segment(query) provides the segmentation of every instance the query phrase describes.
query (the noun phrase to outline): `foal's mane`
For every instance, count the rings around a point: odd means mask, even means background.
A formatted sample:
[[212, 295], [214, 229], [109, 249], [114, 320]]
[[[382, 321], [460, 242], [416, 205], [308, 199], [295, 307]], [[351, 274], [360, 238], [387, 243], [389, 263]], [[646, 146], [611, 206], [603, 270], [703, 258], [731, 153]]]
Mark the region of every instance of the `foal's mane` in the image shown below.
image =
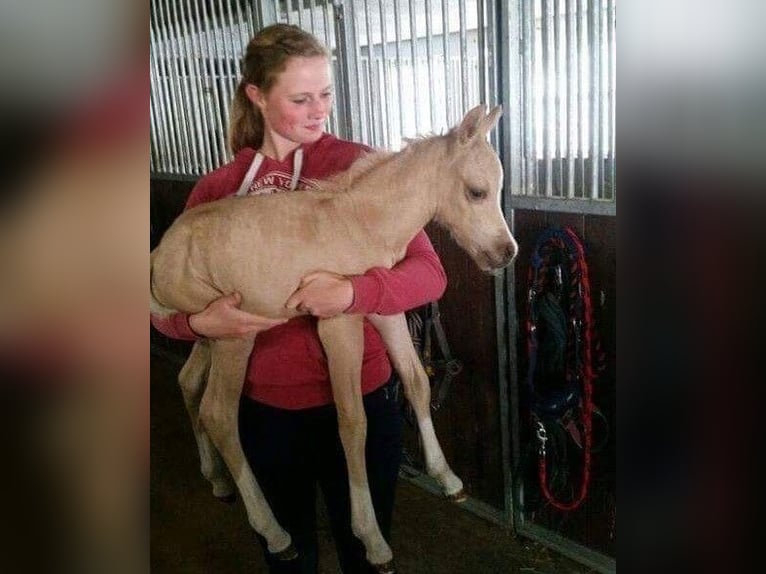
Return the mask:
[[319, 188], [324, 191], [347, 191], [357, 182], [386, 163], [391, 162], [410, 154], [417, 149], [424, 147], [433, 142], [436, 136], [431, 135], [405, 140], [408, 145], [398, 152], [382, 151], [372, 151], [356, 160], [348, 169], [320, 183]]

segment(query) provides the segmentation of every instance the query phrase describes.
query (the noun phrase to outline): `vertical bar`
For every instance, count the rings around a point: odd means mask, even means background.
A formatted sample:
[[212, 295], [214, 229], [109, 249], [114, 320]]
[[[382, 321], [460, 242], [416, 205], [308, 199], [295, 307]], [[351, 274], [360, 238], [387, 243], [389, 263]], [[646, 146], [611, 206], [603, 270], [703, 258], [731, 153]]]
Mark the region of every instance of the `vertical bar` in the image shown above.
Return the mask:
[[600, 133], [599, 102], [599, 36], [598, 21], [600, 9], [600, 0], [590, 0], [590, 9], [588, 13], [589, 37], [590, 80], [589, 119], [590, 130], [589, 135], [589, 154], [590, 158], [589, 187], [589, 197], [597, 200], [599, 193]]
[[615, 0], [608, 0], [608, 55], [609, 77], [608, 86], [609, 108], [609, 163], [610, 199], [616, 199], [616, 174], [615, 157], [616, 153], [615, 126], [615, 101], [616, 97], [615, 90], [615, 66], [616, 56], [615, 52], [616, 48], [614, 35], [615, 33]]
[[226, 77], [224, 83], [227, 88], [228, 97], [225, 103], [225, 108], [226, 112], [225, 117], [228, 125], [230, 114], [230, 108], [236, 88], [235, 82], [236, 80], [236, 74], [232, 68], [232, 62], [235, 57], [233, 44], [230, 31], [227, 34], [224, 21], [224, 11], [220, 0], [218, 1], [219, 12], [221, 16], [220, 26], [218, 26], [215, 16], [215, 12], [211, 9], [211, 14], [213, 14], [213, 21], [215, 28], [219, 31], [222, 38], [222, 42], [225, 66], [223, 67], [226, 72]]
[[399, 113], [397, 115], [399, 119], [399, 138], [395, 139], [400, 142], [405, 132], [404, 127], [403, 90], [403, 63], [401, 57], [401, 20], [399, 0], [393, 0], [395, 44], [395, 67], [397, 78], [397, 100]]
[[391, 136], [390, 132], [391, 122], [391, 112], [390, 99], [388, 91], [390, 84], [390, 77], [388, 69], [387, 37], [386, 22], [386, 17], [384, 9], [383, 0], [379, 0], [378, 5], [381, 24], [381, 42], [383, 65], [383, 92], [385, 100], [385, 104], [386, 120], [384, 126], [384, 147], [391, 147]]
[[462, 86], [461, 95], [461, 113], [465, 113], [469, 105], [469, 94], [468, 89], [469, 85], [468, 78], [468, 68], [467, 45], [466, 12], [466, 4], [465, 0], [460, 0], [459, 5], [459, 25], [460, 65]]
[[543, 126], [543, 147], [544, 191], [546, 197], [552, 197], [552, 132], [554, 128], [553, 121], [553, 67], [552, 62], [553, 40], [551, 32], [552, 8], [551, 4], [552, 0], [542, 0], [542, 20], [541, 24], [542, 40], [542, 57], [544, 81], [543, 90], [543, 112], [542, 116]]
[[[428, 81], [428, 86], [434, 86], [433, 64], [434, 58], [432, 10], [433, 12], [433, 7], [430, 0], [425, 0], [426, 18], [426, 43], [427, 59]], [[427, 99], [430, 115], [430, 122], [429, 131], [434, 131], [436, 124], [436, 113], [433, 96]]]
[[586, 171], [587, 127], [586, 123], [587, 105], [587, 66], [588, 62], [587, 55], [587, 0], [578, 0], [577, 30], [578, 36], [578, 119], [578, 158], [579, 172], [576, 191], [577, 197], [586, 198]]
[[210, 71], [209, 80], [211, 84], [210, 90], [213, 96], [213, 101], [215, 106], [216, 140], [219, 150], [221, 163], [225, 163], [227, 156], [225, 137], [224, 113], [225, 107], [221, 102], [226, 98], [226, 94], [222, 92], [219, 77], [221, 73], [221, 67], [218, 61], [218, 52], [213, 31], [210, 26], [210, 21], [208, 17], [207, 10], [206, 1], [202, 0], [201, 3], [202, 10], [200, 12], [200, 0], [195, 0], [195, 15], [200, 22], [204, 22], [206, 43], [208, 48], [208, 57], [206, 58]]
[[566, 88], [562, 80], [561, 69], [561, 23], [560, 0], [554, 0], [554, 16], [553, 21], [554, 43], [555, 71], [554, 75], [555, 97], [555, 122], [554, 127], [555, 143], [553, 171], [554, 175], [553, 187], [555, 196], [563, 196], [562, 170], [563, 163], [562, 158], [562, 152], [563, 144], [562, 139], [564, 130], [562, 124], [562, 95]]
[[[520, 189], [523, 150], [521, 137], [522, 99], [522, 82], [523, 72], [521, 54], [522, 29], [521, 24], [521, 12], [524, 6], [519, 2], [491, 2], [497, 7], [498, 18], [489, 18], [489, 28], [493, 29], [493, 22], [498, 22], [499, 26], [496, 37], [506, 41], [490, 42], [498, 47], [498, 72], [492, 75], [497, 78], [498, 92], [504, 107], [504, 113], [501, 119], [502, 133], [499, 151], [506, 169], [503, 190], [503, 208], [512, 231], [514, 227], [513, 195]], [[503, 470], [504, 504], [509, 522], [515, 522], [517, 514], [513, 504], [515, 478], [512, 471], [511, 457], [519, 451], [519, 388], [517, 366], [517, 314], [515, 306], [515, 272], [512, 265], [506, 280], [505, 312], [507, 343], [504, 348], [507, 353], [505, 364], [498, 372], [501, 376], [499, 394], [501, 414], [501, 447], [503, 454]]]
[[[274, 10], [275, 19], [274, 23], [278, 23], [282, 21], [282, 15], [279, 4], [280, 4], [279, 0], [274, 0], [273, 4]], [[289, 4], [290, 0], [285, 0], [285, 18], [287, 18], [287, 14], [289, 14]], [[269, 25], [265, 23], [265, 21], [264, 24]]]
[[292, 12], [293, 10], [293, 0], [285, 0], [285, 7], [287, 23], [293, 25], [295, 24], [293, 20]]
[[[159, 3], [161, 19], [165, 22], [166, 26], [161, 27], [163, 34], [163, 42], [169, 53], [169, 56], [172, 61], [171, 65], [172, 69], [168, 72], [169, 88], [169, 94], [171, 98], [171, 129], [177, 140], [179, 153], [178, 173], [187, 173], [189, 161], [188, 156], [188, 149], [184, 132], [179, 125], [182, 113], [181, 106], [177, 98], [177, 91], [174, 84], [180, 75], [177, 62], [167, 28], [170, 18], [166, 15], [163, 0]], [[183, 97], [183, 93], [179, 96]]]
[[158, 110], [162, 128], [162, 139], [165, 150], [165, 156], [162, 163], [162, 171], [170, 173], [175, 171], [177, 163], [177, 153], [171, 127], [168, 93], [168, 89], [165, 79], [167, 75], [164, 63], [164, 55], [159, 44], [157, 28], [158, 24], [155, 17], [150, 19], [150, 44], [154, 49], [153, 54], [150, 50], [150, 72], [154, 72], [156, 99], [159, 103]]
[[150, 178], [153, 174], [158, 173], [159, 154], [158, 151], [158, 133], [156, 123], [154, 108], [154, 97], [150, 89], [150, 100], [149, 104], [150, 120]]
[[451, 126], [454, 116], [452, 112], [453, 105], [452, 94], [450, 83], [451, 79], [450, 48], [450, 30], [448, 0], [442, 0], [442, 20], [443, 24], [442, 28], [444, 59], [444, 82], [445, 104], [445, 122], [447, 129]]
[[[188, 66], [190, 79], [192, 108], [194, 113], [194, 125], [197, 129], [195, 146], [199, 151], [199, 160], [196, 173], [200, 174], [211, 169], [210, 152], [206, 136], [207, 132], [206, 114], [200, 101], [202, 93], [201, 76], [193, 36], [187, 23], [187, 19], [190, 19], [189, 0], [183, 3], [178, 2], [174, 3], [174, 11], [176, 6], [181, 16], [180, 20], [183, 35], [186, 39], [185, 50], [190, 61]], [[195, 76], [192, 85], [192, 72]], [[187, 11], [184, 13], [184, 5]]]
[[181, 99], [179, 103], [179, 112], [180, 128], [187, 147], [188, 161], [184, 174], [191, 175], [198, 173], [199, 167], [199, 160], [194, 140], [193, 121], [193, 114], [190, 105], [191, 97], [189, 83], [189, 72], [185, 56], [181, 48], [182, 36], [179, 25], [179, 20], [176, 8], [176, 2], [167, 1], [166, 8], [169, 15], [172, 3], [172, 31], [174, 35], [172, 44], [174, 48], [174, 60], [178, 65], [178, 83], [181, 93]]
[[[485, 54], [483, 58], [477, 58], [477, 73], [473, 78], [478, 81], [478, 88], [476, 92], [478, 96], [478, 102], [486, 104], [491, 107], [492, 102], [489, 102], [485, 97], [489, 93], [485, 84], [487, 80], [487, 75], [484, 67], [489, 66], [490, 60], [486, 38], [487, 33], [486, 28], [485, 13], [484, 13], [486, 2], [483, 0], [477, 0], [476, 8], [477, 22], [477, 50], [478, 54]], [[494, 131], [493, 136], [498, 133]]]
[[343, 136], [350, 139], [359, 139], [361, 131], [359, 110], [358, 53], [359, 48], [356, 38], [353, 4], [350, 0], [342, 4], [335, 5], [336, 35], [336, 53], [343, 80], [344, 92], [343, 127], [344, 131]]
[[576, 51], [575, 28], [576, 8], [577, 0], [566, 0], [566, 48], [567, 64], [566, 68], [567, 88], [567, 115], [566, 128], [567, 136], [566, 171], [565, 196], [570, 199], [575, 196], [574, 177], [574, 160], [576, 152], [576, 128], [575, 124], [577, 92], [574, 75], [576, 71]]
[[[415, 127], [415, 134], [421, 134], [420, 110], [418, 86], [421, 78], [417, 46], [418, 42], [418, 38], [416, 22], [417, 21], [414, 3], [414, 0], [408, 0], [409, 7], [411, 59], [412, 63], [411, 67], [413, 79], [413, 95]], [[423, 92], [424, 95], [430, 93], [427, 90]]]
[[372, 122], [370, 127], [371, 135], [370, 144], [377, 147], [382, 147], [382, 143], [378, 126], [378, 116], [377, 112], [379, 103], [374, 96], [381, 94], [377, 86], [377, 56], [371, 24], [368, 0], [364, 0], [365, 20], [365, 25], [367, 37], [368, 53], [368, 83], [370, 87], [370, 96], [369, 103], [371, 120]]
[[606, 27], [606, 13], [604, 4], [599, 1], [598, 24], [599, 35], [598, 46], [599, 70], [599, 108], [598, 112], [599, 120], [599, 140], [598, 151], [599, 179], [598, 177], [599, 188], [598, 199], [606, 199], [606, 169], [605, 158], [608, 148], [606, 139], [608, 126], [608, 119], [606, 116], [609, 104], [607, 99], [609, 95], [608, 89], [606, 84], [608, 72], [606, 51], [608, 50]]
[[309, 8], [310, 14], [310, 19], [311, 31], [315, 36], [317, 32], [315, 18], [316, 4], [315, 0], [310, 0]]
[[193, 32], [197, 39], [197, 47], [201, 64], [199, 68], [205, 105], [203, 106], [206, 129], [206, 141], [210, 148], [211, 154], [212, 168], [218, 167], [223, 164], [225, 153], [220, 147], [220, 140], [222, 132], [219, 107], [217, 103], [217, 90], [212, 88], [211, 77], [215, 72], [210, 70], [210, 66], [212, 57], [209, 44], [209, 35], [205, 34], [208, 45], [207, 53], [203, 48], [202, 37], [204, 32], [198, 4], [198, 0], [194, 0], [194, 18], [195, 26]]
[[297, 7], [297, 13], [298, 25], [300, 28], [305, 30], [304, 24], [303, 11], [303, 0], [296, 0], [298, 6]]
[[536, 124], [536, 86], [535, 77], [536, 52], [535, 13], [534, 4], [537, 0], [523, 0], [523, 33], [522, 50], [523, 74], [524, 78], [523, 85], [524, 141], [523, 148], [525, 161], [524, 178], [524, 189], [525, 195], [536, 195], [538, 186], [537, 179]]
[[328, 21], [330, 17], [329, 10], [330, 12], [330, 6], [326, 3], [323, 11], [323, 19], [325, 39], [325, 44], [328, 49], [332, 51], [334, 47], [332, 43], [330, 28]]
[[[164, 105], [164, 92], [157, 68], [157, 57], [156, 53], [150, 50], [150, 80], [152, 88], [150, 91], [150, 98], [155, 101], [155, 112], [156, 124], [153, 126], [158, 146], [159, 158], [157, 172], [171, 172], [171, 151], [169, 134], [167, 133], [165, 112]], [[152, 47], [155, 41], [154, 38], [153, 22], [150, 21], [150, 40]]]

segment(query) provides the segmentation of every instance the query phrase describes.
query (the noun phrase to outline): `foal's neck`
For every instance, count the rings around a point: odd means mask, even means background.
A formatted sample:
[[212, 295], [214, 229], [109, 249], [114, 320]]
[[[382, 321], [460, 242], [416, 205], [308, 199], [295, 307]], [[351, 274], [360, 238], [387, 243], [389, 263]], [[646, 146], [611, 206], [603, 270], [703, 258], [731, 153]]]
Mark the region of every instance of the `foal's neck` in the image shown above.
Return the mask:
[[351, 211], [351, 217], [356, 217], [372, 236], [394, 252], [403, 251], [411, 240], [436, 214], [441, 189], [444, 185], [440, 177], [446, 178], [446, 144], [439, 136], [412, 143], [403, 151], [391, 155], [360, 175], [350, 184], [347, 196]]

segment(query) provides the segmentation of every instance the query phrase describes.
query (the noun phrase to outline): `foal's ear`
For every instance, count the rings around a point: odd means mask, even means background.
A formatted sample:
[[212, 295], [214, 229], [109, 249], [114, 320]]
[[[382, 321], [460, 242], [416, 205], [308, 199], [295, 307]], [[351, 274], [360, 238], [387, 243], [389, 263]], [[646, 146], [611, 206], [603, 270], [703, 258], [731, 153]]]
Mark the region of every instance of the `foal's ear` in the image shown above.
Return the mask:
[[457, 129], [456, 134], [460, 143], [466, 143], [476, 137], [486, 138], [488, 133], [493, 129], [502, 113], [502, 106], [496, 106], [487, 114], [485, 104], [480, 104], [468, 112]]

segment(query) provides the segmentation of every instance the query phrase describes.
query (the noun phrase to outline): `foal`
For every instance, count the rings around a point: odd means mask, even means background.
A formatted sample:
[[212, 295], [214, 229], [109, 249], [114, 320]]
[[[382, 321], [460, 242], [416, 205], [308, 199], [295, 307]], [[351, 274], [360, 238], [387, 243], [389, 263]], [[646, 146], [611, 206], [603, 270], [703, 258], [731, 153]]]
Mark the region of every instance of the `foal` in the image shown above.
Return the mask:
[[[392, 266], [403, 257], [408, 243], [432, 218], [447, 228], [483, 271], [492, 271], [510, 264], [518, 249], [499, 206], [503, 167], [486, 138], [502, 113], [499, 106], [487, 113], [483, 104], [467, 113], [460, 125], [445, 135], [418, 139], [396, 154], [376, 153], [355, 163], [348, 171], [322, 185], [322, 191], [224, 199], [199, 206], [180, 215], [151, 254], [152, 312], [163, 314], [179, 311], [195, 313], [223, 294], [240, 291], [244, 310], [265, 316], [290, 318], [300, 314], [284, 305], [307, 273], [320, 269], [347, 275], [359, 274], [374, 266]], [[251, 525], [267, 540], [269, 551], [287, 560], [295, 555], [289, 534], [278, 524], [245, 459], [238, 436], [237, 409], [253, 340], [225, 339], [197, 342], [179, 377], [197, 440], [204, 474], [212, 482], [216, 496], [228, 495], [225, 473], [215, 450], [221, 455], [243, 499]], [[350, 484], [352, 531], [365, 545], [367, 560], [381, 572], [393, 572], [392, 551], [380, 533], [371, 500], [365, 464], [366, 423], [360, 381], [363, 350], [362, 315], [342, 315], [318, 321], [318, 332], [327, 357]], [[458, 501], [464, 498], [462, 481], [448, 468], [430, 419], [430, 385], [408, 332], [404, 314], [389, 316], [367, 316], [380, 334], [416, 414], [424, 446], [427, 473], [440, 483], [446, 495]]]

